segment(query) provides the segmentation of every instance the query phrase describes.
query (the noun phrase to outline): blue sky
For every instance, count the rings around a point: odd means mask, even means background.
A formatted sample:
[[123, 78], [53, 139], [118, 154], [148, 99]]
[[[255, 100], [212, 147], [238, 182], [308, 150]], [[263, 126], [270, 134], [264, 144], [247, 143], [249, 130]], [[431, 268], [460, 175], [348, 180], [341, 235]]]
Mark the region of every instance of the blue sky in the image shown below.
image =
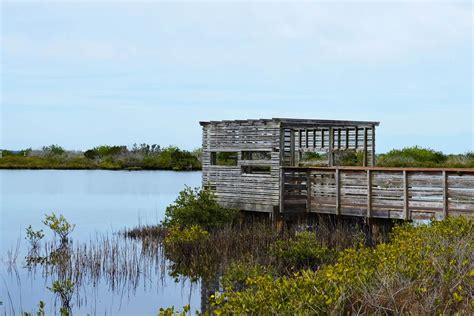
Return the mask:
[[381, 122], [377, 137], [377, 152], [412, 145], [421, 145], [449, 152], [474, 151], [474, 119], [472, 95], [473, 53], [473, 9], [470, 1], [364, 2], [188, 2], [52, 2], [1, 2], [1, 127], [0, 148], [20, 149], [56, 143], [70, 149], [84, 149], [101, 144], [155, 143], [192, 149], [200, 146], [201, 131], [198, 121], [209, 120], [280, 117], [376, 120]]

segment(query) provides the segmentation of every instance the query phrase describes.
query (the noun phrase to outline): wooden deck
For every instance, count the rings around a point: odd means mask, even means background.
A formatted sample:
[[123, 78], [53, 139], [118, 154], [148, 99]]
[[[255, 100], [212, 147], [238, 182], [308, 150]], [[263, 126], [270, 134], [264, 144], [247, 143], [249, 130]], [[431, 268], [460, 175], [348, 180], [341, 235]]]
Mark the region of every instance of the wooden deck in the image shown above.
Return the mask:
[[381, 218], [406, 219], [442, 219], [448, 216], [462, 216], [474, 217], [474, 169], [403, 168], [357, 167], [282, 167], [280, 177], [280, 213], [297, 213], [306, 212]]

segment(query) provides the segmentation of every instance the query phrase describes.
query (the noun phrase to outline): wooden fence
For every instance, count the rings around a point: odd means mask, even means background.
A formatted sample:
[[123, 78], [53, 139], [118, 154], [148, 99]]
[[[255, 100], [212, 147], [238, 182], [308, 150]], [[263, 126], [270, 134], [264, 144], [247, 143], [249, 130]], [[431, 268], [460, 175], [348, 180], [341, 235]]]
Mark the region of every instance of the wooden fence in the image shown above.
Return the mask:
[[393, 168], [371, 167], [282, 167], [280, 177], [280, 212], [285, 213], [294, 213], [307, 212], [382, 218], [405, 219], [426, 219], [430, 218], [441, 219], [451, 216], [457, 216], [462, 215], [474, 218], [474, 169], [430, 168]]

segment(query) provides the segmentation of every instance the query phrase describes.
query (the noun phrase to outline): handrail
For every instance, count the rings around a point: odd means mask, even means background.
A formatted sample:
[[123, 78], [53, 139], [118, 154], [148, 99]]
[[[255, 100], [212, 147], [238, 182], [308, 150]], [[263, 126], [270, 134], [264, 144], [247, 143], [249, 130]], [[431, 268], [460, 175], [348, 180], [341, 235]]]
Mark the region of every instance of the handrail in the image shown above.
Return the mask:
[[405, 171], [422, 172], [440, 172], [444, 171], [451, 172], [465, 172], [469, 173], [474, 172], [474, 168], [448, 168], [436, 167], [432, 168], [422, 167], [378, 167], [348, 166], [319, 167], [317, 166], [281, 166], [282, 169], [289, 170], [325, 170], [335, 170], [337, 169], [342, 170], [365, 171], [369, 170], [372, 171], [397, 171], [401, 172]]

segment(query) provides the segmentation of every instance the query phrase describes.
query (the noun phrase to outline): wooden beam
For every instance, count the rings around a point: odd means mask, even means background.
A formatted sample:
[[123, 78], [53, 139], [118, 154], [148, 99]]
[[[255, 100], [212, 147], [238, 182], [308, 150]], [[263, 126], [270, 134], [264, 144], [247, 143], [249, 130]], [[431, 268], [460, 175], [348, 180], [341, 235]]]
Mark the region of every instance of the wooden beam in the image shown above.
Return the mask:
[[403, 170], [403, 219], [407, 220], [409, 217], [409, 197], [408, 174], [406, 170]]
[[313, 129], [313, 148], [316, 148], [316, 136], [317, 130], [315, 129]]
[[346, 150], [349, 149], [349, 130], [347, 127], [345, 130], [345, 148]]
[[333, 150], [334, 142], [334, 128], [332, 127], [330, 127], [329, 132], [329, 151], [328, 155], [329, 163], [330, 166], [334, 166], [334, 154]]
[[359, 129], [356, 125], [355, 130], [355, 149], [358, 149], [358, 131]]
[[375, 166], [376, 162], [375, 149], [375, 126], [373, 126], [371, 130], [372, 131], [371, 148], [371, 166]]
[[306, 181], [307, 185], [307, 203], [306, 210], [307, 212], [311, 212], [311, 201], [312, 197], [311, 188], [311, 170], [307, 170], [307, 177]]
[[339, 127], [337, 131], [338, 131], [338, 133], [337, 148], [340, 149], [341, 147], [341, 130]]
[[337, 167], [335, 171], [336, 193], [336, 215], [340, 215], [341, 211], [341, 207], [340, 202], [341, 201], [340, 196], [340, 169], [338, 168]]
[[324, 141], [325, 134], [325, 130], [323, 129], [321, 129], [321, 148], [324, 148], [325, 146], [325, 139]]
[[449, 204], [448, 195], [448, 190], [447, 173], [444, 169], [444, 171], [442, 171], [442, 175], [443, 191], [443, 219], [446, 219], [448, 216], [449, 207], [448, 202]]
[[291, 166], [295, 166], [295, 134], [294, 129], [290, 129], [290, 164]]
[[305, 129], [305, 147], [308, 148], [309, 148], [309, 139], [308, 137], [309, 133], [308, 129]]
[[365, 215], [369, 218], [371, 217], [372, 209], [372, 174], [371, 170], [367, 170], [367, 215]]
[[279, 203], [280, 213], [283, 213], [284, 211], [284, 193], [285, 189], [284, 186], [285, 182], [285, 178], [284, 169], [280, 167], [280, 190]]
[[363, 166], [367, 166], [368, 162], [367, 151], [367, 145], [368, 133], [367, 128], [364, 128], [364, 132], [363, 149]]

